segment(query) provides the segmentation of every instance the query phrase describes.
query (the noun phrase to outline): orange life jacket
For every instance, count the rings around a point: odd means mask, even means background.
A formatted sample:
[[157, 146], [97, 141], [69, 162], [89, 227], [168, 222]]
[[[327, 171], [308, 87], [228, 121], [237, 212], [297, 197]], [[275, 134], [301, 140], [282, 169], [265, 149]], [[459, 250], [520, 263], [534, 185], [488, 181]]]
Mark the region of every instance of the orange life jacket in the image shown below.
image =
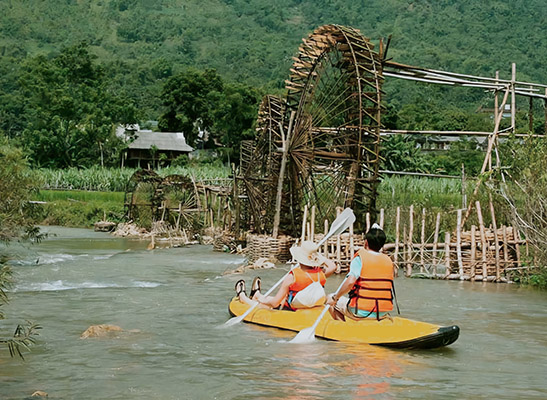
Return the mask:
[[318, 281], [318, 278], [322, 286], [324, 286], [326, 282], [326, 276], [323, 271], [320, 267], [315, 268], [304, 271], [301, 267], [297, 267], [290, 272], [294, 277], [294, 281], [289, 287], [289, 292], [287, 298], [285, 302], [285, 308], [293, 309], [290, 304], [295, 295], [300, 291], [304, 289], [311, 284]]
[[393, 310], [393, 264], [390, 258], [384, 254], [362, 249], [354, 257], [360, 256], [361, 261], [361, 273], [350, 293], [349, 310], [356, 314], [358, 309], [378, 314], [382, 312], [387, 312]]

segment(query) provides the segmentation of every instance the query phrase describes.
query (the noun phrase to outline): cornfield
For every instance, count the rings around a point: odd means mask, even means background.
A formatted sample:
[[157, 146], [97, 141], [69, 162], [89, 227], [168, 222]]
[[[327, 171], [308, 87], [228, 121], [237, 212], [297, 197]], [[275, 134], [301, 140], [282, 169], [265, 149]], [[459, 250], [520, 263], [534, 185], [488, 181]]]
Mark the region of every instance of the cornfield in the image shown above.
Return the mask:
[[[31, 174], [40, 184], [43, 189], [81, 190], [94, 191], [110, 191], [121, 192], [125, 191], [126, 185], [130, 178], [136, 170], [128, 168], [121, 169], [117, 168], [108, 168], [93, 167], [86, 169], [71, 168], [65, 169], [39, 169], [33, 170]], [[193, 176], [196, 181], [224, 179], [230, 175], [230, 169], [222, 166], [207, 164], [192, 166], [162, 168], [157, 171], [160, 176], [165, 176], [175, 174], [186, 176]]]

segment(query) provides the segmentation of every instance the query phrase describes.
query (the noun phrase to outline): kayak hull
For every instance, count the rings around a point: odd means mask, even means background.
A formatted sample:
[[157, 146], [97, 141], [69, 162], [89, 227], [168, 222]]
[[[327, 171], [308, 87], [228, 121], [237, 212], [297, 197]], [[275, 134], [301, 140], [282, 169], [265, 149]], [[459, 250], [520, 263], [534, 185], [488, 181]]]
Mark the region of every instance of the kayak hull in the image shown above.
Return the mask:
[[[460, 330], [458, 326], [440, 326], [424, 322], [415, 321], [399, 317], [387, 318], [380, 321], [370, 318], [357, 321], [346, 318], [346, 322], [333, 319], [327, 312], [319, 323], [315, 332], [317, 337], [329, 340], [376, 345], [395, 348], [416, 349], [430, 349], [450, 345], [458, 339]], [[257, 307], [245, 317], [244, 322], [298, 332], [313, 325], [324, 307], [317, 307], [295, 311], [275, 310], [261, 308]], [[229, 311], [232, 316], [241, 316], [251, 307], [235, 298], [229, 303]]]

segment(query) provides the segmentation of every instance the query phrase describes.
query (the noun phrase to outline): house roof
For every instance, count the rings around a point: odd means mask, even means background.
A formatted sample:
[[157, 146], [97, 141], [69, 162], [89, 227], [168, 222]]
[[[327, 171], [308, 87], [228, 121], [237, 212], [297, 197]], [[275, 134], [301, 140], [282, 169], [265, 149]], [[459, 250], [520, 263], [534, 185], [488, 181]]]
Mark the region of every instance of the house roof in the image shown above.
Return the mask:
[[145, 149], [149, 150], [152, 146], [156, 146], [158, 150], [167, 150], [183, 152], [190, 152], [194, 149], [186, 143], [183, 133], [179, 132], [162, 132], [138, 131], [135, 135], [136, 139], [127, 145], [129, 149]]

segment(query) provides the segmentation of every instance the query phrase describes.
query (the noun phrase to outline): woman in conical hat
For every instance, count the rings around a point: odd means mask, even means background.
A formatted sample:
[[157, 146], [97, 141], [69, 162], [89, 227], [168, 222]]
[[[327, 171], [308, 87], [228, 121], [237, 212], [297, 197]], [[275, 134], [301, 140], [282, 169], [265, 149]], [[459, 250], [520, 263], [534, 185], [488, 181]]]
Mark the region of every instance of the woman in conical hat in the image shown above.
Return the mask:
[[[297, 294], [302, 291], [315, 282], [319, 282], [323, 287], [326, 281], [326, 278], [334, 273], [336, 269], [336, 264], [332, 261], [319, 254], [318, 247], [314, 242], [308, 241], [303, 241], [301, 246], [291, 248], [290, 251], [294, 260], [299, 264], [285, 278], [282, 282], [281, 286], [276, 295], [272, 296], [265, 296], [260, 293], [260, 278], [254, 278], [249, 298], [245, 292], [245, 283], [243, 279], [236, 283], [236, 292], [240, 300], [249, 304], [253, 304], [253, 301], [258, 301], [260, 306], [267, 308], [274, 308], [281, 307], [285, 309], [293, 310], [296, 308], [302, 308], [303, 305], [298, 302]], [[322, 303], [324, 299], [318, 300]]]

